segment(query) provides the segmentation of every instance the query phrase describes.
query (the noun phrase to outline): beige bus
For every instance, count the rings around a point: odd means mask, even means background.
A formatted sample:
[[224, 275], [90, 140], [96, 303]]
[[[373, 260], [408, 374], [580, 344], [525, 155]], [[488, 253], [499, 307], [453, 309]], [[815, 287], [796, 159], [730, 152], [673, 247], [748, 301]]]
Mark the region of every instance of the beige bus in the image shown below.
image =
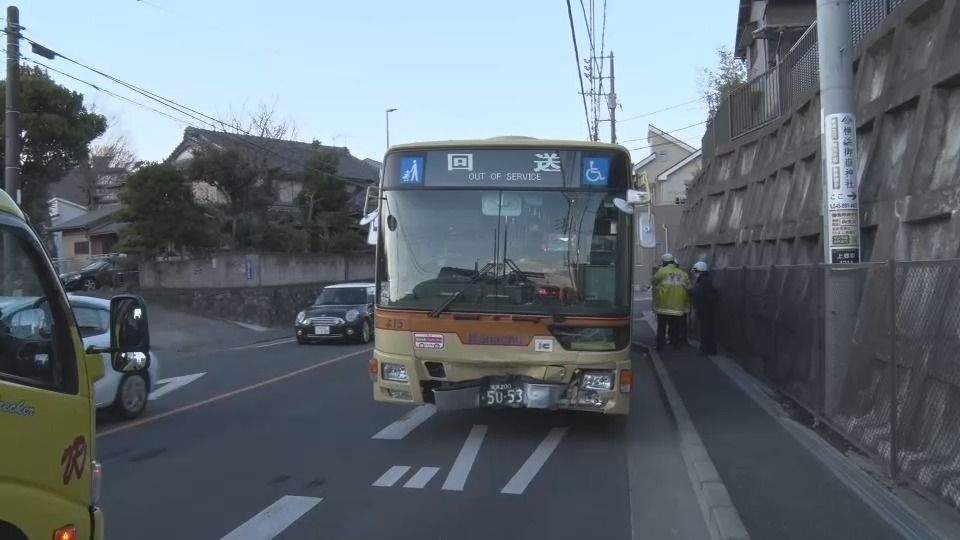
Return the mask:
[[410, 144], [391, 147], [386, 153], [378, 200], [376, 343], [370, 366], [375, 400], [405, 404], [433, 403], [440, 411], [482, 407], [568, 409], [627, 415], [633, 377], [630, 360], [632, 231], [630, 209], [625, 200], [630, 183], [631, 157], [624, 147], [601, 143], [503, 137], [491, 139]]

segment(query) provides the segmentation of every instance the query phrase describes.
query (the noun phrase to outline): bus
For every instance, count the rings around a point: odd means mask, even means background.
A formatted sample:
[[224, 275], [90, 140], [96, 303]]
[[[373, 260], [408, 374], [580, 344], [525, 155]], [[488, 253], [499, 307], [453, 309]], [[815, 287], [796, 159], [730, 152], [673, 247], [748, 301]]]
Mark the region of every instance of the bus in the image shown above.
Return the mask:
[[630, 359], [632, 256], [632, 211], [629, 205], [631, 164], [628, 149], [612, 144], [499, 136], [493, 139], [406, 144], [390, 147], [385, 157], [378, 198], [375, 345], [369, 367], [375, 400], [403, 404], [433, 403], [439, 411], [482, 407], [585, 410], [611, 415], [627, 415], [633, 378]]

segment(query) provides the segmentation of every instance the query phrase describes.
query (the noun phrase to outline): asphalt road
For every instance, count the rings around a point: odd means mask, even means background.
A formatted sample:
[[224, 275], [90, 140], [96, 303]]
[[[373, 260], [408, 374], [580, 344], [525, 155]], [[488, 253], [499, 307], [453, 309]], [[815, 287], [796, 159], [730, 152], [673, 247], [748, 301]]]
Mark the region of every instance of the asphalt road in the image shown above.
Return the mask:
[[97, 451], [104, 468], [103, 502], [109, 538], [167, 539], [314, 538], [630, 538], [635, 529], [641, 538], [709, 538], [682, 461], [677, 454], [674, 426], [644, 359], [636, 360], [641, 374], [630, 424], [588, 414], [485, 410], [436, 414], [428, 407], [401, 407], [373, 402], [366, 367], [368, 348], [352, 345], [303, 346], [283, 340], [236, 349], [180, 354], [166, 354], [163, 378], [205, 372], [205, 376], [152, 402], [145, 417], [132, 422], [99, 421]]
[[[370, 347], [337, 344], [302, 346], [285, 339], [238, 347], [164, 353], [162, 378], [204, 374], [150, 402], [146, 416], [128, 423], [102, 418], [98, 426], [97, 454], [104, 467], [103, 501], [109, 539], [350, 539], [395, 538], [440, 539], [504, 538], [704, 539], [711, 538], [679, 449], [677, 428], [649, 360], [638, 352], [633, 362], [636, 375], [632, 414], [626, 422], [582, 413], [483, 410], [439, 413], [428, 407], [404, 407], [373, 402], [366, 367]], [[752, 538], [897, 538], [893, 529], [797, 445], [705, 360], [668, 353], [663, 360]]]

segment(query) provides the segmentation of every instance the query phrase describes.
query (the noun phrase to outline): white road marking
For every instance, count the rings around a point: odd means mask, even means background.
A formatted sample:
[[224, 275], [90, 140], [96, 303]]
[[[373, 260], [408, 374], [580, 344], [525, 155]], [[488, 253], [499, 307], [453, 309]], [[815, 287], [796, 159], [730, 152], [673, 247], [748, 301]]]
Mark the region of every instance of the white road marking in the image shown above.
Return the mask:
[[260, 344], [242, 347], [238, 347], [238, 349], [257, 348], [264, 348], [296, 342], [296, 338], [287, 338], [281, 340]]
[[474, 425], [465, 442], [443, 484], [442, 489], [447, 490], [462, 491], [475, 460], [487, 430], [487, 425]]
[[440, 469], [436, 467], [422, 467], [402, 486], [405, 488], [423, 489], [426, 485]]
[[513, 494], [518, 495], [523, 493], [527, 487], [549, 458], [570, 428], [553, 428], [517, 472], [509, 481], [501, 491], [504, 494]]
[[374, 439], [397, 440], [401, 440], [421, 424], [435, 414], [436, 410], [435, 406], [431, 404], [425, 404], [412, 409], [399, 419], [381, 430], [372, 437]]
[[205, 372], [174, 377], [159, 379], [154, 383], [159, 386], [149, 393], [149, 400], [154, 400], [195, 381], [205, 375]]
[[384, 473], [384, 474], [373, 483], [372, 486], [379, 487], [391, 487], [410, 470], [411, 466], [393, 466]]
[[269, 540], [274, 538], [323, 500], [322, 498], [295, 496], [286, 495], [282, 497], [249, 520], [222, 538], [222, 540]]

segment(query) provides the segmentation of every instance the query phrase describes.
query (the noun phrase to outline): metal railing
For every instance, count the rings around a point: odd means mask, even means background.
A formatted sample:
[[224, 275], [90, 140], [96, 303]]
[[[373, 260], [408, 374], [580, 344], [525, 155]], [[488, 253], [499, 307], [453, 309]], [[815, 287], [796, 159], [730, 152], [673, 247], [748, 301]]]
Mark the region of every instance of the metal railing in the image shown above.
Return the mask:
[[[883, 465], [889, 476], [908, 481], [956, 509], [960, 509], [960, 294], [960, 260], [873, 263], [837, 266], [823, 265], [754, 267], [721, 269], [714, 272], [721, 299], [717, 315], [717, 337], [722, 349], [737, 359], [744, 369], [778, 389]], [[848, 314], [823, 313], [824, 284], [827, 277], [842, 284], [857, 308]], [[822, 329], [828, 327], [849, 329], [849, 338], [825, 344]], [[839, 361], [827, 363], [827, 347], [830, 357]]]
[[[743, 86], [723, 97], [707, 128], [704, 138], [705, 155], [708, 159], [714, 155], [715, 148], [762, 127], [788, 113], [819, 89], [819, 72], [816, 24], [814, 22], [787, 53], [779, 60], [777, 65], [752, 79]], [[904, 0], [852, 0], [851, 5], [851, 23], [854, 47], [859, 45], [865, 37], [899, 6]]]

